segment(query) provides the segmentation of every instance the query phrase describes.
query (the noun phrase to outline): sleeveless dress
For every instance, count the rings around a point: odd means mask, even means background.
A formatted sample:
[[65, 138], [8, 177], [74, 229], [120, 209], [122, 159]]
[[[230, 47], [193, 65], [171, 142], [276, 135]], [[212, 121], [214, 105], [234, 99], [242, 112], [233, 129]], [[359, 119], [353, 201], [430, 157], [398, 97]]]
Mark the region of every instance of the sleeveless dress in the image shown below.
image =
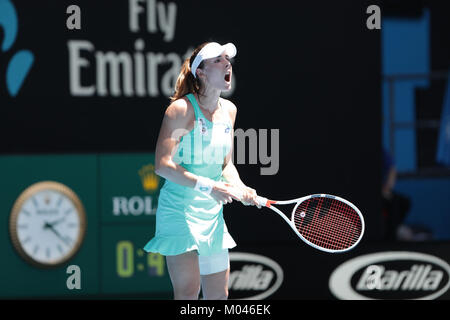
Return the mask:
[[[223, 216], [223, 206], [215, 201], [210, 195], [206, 195], [189, 187], [183, 186], [170, 181], [166, 180], [160, 192], [156, 216], [156, 230], [155, 235], [144, 247], [145, 252], [156, 252], [166, 256], [181, 254], [195, 249], [199, 255], [208, 256], [236, 246], [235, 242], [228, 232]], [[188, 94], [187, 97], [193, 106], [195, 114], [195, 124], [193, 129], [181, 138], [178, 148], [173, 157], [174, 161], [191, 173], [218, 181], [222, 180], [222, 168], [225, 157], [231, 149], [232, 143], [232, 125], [227, 114], [228, 121], [214, 122], [209, 121], [203, 114], [193, 94]]]

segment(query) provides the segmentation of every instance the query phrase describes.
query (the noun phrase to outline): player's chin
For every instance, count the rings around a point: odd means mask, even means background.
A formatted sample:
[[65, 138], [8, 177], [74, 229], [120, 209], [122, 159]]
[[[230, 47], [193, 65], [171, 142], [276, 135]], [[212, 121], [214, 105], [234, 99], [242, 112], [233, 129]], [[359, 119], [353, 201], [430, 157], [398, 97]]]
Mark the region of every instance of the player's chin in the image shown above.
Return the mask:
[[232, 84], [230, 80], [229, 82], [225, 82], [222, 90], [224, 91], [228, 91], [232, 89]]

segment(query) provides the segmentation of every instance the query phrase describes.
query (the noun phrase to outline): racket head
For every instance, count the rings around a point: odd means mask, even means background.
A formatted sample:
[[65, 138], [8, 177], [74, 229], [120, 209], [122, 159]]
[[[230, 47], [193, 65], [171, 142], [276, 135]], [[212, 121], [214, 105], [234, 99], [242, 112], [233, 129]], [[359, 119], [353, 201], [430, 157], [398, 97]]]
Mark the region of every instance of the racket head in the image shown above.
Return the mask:
[[359, 243], [363, 236], [365, 227], [364, 219], [359, 209], [349, 201], [334, 195], [324, 194], [315, 194], [299, 199], [292, 212], [291, 219], [291, 223], [297, 232], [298, 236], [309, 245], [319, 250], [332, 253], [345, 252], [351, 250]]

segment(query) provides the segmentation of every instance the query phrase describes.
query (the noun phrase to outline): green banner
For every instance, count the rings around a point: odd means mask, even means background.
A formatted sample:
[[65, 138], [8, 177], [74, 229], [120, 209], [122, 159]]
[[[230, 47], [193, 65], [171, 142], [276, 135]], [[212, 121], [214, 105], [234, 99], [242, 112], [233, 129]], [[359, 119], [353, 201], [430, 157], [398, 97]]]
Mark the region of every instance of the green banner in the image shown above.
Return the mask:
[[172, 291], [163, 256], [145, 253], [142, 248], [155, 233], [155, 216], [159, 191], [163, 182], [154, 172], [154, 153], [149, 153], [136, 154], [68, 155], [17, 155], [0, 157], [0, 207], [1, 217], [0, 250], [2, 254], [0, 280], [0, 298], [81, 297], [140, 297], [169, 298]]
[[99, 156], [99, 168], [100, 194], [102, 206], [102, 222], [154, 222], [155, 218], [157, 203], [157, 199], [162, 181], [154, 172], [154, 154], [117, 154], [113, 155], [105, 155]]

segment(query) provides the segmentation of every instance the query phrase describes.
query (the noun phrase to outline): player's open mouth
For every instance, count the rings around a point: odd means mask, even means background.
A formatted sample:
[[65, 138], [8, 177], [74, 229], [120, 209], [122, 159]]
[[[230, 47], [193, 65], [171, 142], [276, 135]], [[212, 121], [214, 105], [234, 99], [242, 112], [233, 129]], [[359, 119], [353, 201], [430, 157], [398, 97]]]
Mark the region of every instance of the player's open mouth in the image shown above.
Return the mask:
[[224, 78], [224, 79], [226, 82], [230, 82], [231, 80], [231, 72], [227, 72]]

